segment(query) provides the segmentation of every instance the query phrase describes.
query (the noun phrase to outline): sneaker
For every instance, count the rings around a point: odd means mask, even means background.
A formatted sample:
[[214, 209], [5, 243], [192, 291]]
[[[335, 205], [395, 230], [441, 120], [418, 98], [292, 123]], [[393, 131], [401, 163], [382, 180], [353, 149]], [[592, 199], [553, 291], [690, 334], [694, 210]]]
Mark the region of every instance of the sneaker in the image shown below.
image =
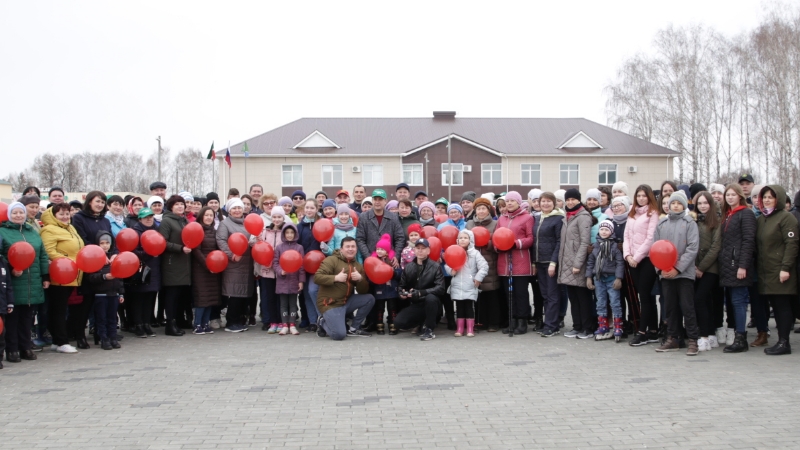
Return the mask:
[[347, 330], [346, 335], [348, 337], [371, 337], [371, 334], [361, 329], [353, 329], [351, 328]]
[[645, 334], [646, 340], [647, 338], [647, 343], [657, 343], [661, 342], [661, 341], [657, 332], [650, 331]]
[[274, 334], [278, 333], [279, 329], [280, 329], [279, 324], [275, 323], [271, 323], [267, 331], [268, 334]]
[[547, 338], [548, 337], [552, 337], [558, 335], [560, 332], [558, 330], [554, 330], [547, 328], [546, 328], [541, 331], [540, 335], [543, 337]]
[[220, 320], [219, 319], [218, 319], [211, 320], [210, 325], [210, 327], [213, 329], [217, 329], [221, 328]]
[[66, 345], [57, 346], [53, 345], [53, 347], [56, 347], [55, 351], [59, 353], [63, 353], [67, 354], [78, 353], [77, 349], [69, 344], [64, 344]]
[[312, 324], [307, 327], [306, 332], [312, 333], [316, 333], [317, 329], [317, 325], [316, 324]]
[[227, 316], [227, 308], [223, 308], [222, 310], [221, 308], [220, 315], [223, 316]]
[[214, 334], [214, 332], [211, 326], [207, 323], [203, 328], [205, 334]]
[[698, 342], [697, 340], [691, 339], [687, 339], [687, 350], [686, 355], [689, 356], [695, 356], [699, 353]]
[[678, 340], [671, 337], [668, 337], [666, 342], [656, 349], [656, 352], [670, 352], [679, 350], [679, 345]]
[[282, 324], [278, 332], [279, 335], [284, 335], [288, 334], [289, 330], [288, 325]]
[[710, 335], [707, 339], [709, 346], [709, 351], [711, 348], [715, 348], [719, 347], [719, 343], [716, 335]]
[[231, 332], [236, 333], [241, 332], [243, 331], [243, 327], [239, 325], [231, 325], [225, 328], [226, 333], [227, 332]]
[[586, 339], [593, 338], [594, 336], [594, 334], [590, 332], [582, 332], [576, 336], [579, 339]]
[[201, 325], [197, 325], [194, 329], [193, 334], [199, 335], [203, 335], [205, 334], [205, 330], [203, 326]]
[[648, 342], [646, 334], [644, 334], [636, 332], [633, 338], [629, 341], [629, 345], [632, 346], [641, 346], [646, 345], [650, 342]]
[[242, 330], [243, 331], [247, 331], [249, 329], [247, 324], [245, 323], [241, 326]]
[[710, 351], [711, 349], [710, 343], [708, 339], [703, 337], [702, 337], [697, 340], [697, 348], [698, 352], [706, 351]]
[[735, 340], [735, 331], [734, 329], [728, 328], [726, 331], [726, 343], [729, 345], [733, 344]]
[[419, 340], [426, 341], [431, 340], [436, 338], [434, 337], [436, 337], [432, 329], [428, 328], [424, 328], [424, 329], [423, 333]]
[[261, 330], [263, 331], [267, 331], [269, 330], [270, 324], [264, 323], [262, 326]]
[[292, 324], [289, 328], [289, 330], [290, 334], [294, 335], [298, 335], [300, 334], [296, 327], [293, 325]]
[[46, 342], [46, 341], [37, 338], [37, 339], [32, 340], [32, 351], [38, 352], [42, 351], [44, 346], [51, 345]]
[[565, 333], [564, 332], [564, 337], [569, 338], [575, 338], [579, 336], [582, 332], [579, 330], [577, 330], [573, 329], [569, 331]]
[[727, 333], [726, 328], [722, 327], [716, 329], [715, 336], [717, 340], [718, 343], [722, 345], [726, 345], [727, 343]]

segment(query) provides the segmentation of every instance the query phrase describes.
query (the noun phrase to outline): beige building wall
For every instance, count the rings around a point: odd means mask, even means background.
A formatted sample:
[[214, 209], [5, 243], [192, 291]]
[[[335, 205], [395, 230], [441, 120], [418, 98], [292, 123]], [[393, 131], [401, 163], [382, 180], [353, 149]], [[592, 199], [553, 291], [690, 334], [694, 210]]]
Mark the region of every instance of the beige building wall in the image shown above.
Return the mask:
[[4, 181], [0, 181], [0, 201], [7, 203], [13, 202], [12, 189], [12, 185], [9, 183]]

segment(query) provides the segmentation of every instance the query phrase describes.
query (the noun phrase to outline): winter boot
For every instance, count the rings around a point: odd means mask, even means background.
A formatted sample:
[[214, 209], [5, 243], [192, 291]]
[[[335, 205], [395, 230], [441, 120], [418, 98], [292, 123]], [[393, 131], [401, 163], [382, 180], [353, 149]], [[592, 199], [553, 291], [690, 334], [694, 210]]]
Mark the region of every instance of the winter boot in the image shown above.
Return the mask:
[[398, 331], [395, 325], [392, 323], [393, 324], [389, 324], [389, 335], [397, 335], [398, 333]]
[[385, 335], [385, 326], [383, 323], [379, 323], [376, 327], [376, 333], [379, 335]]
[[597, 336], [601, 336], [609, 332], [608, 326], [608, 322], [607, 317], [603, 316], [598, 316], [598, 329], [593, 333]]
[[666, 339], [665, 343], [656, 349], [656, 352], [666, 352], [677, 351], [679, 348], [678, 340], [671, 336]]
[[514, 334], [526, 334], [528, 326], [527, 321], [526, 319], [518, 319], [517, 322], [517, 326], [513, 331]]
[[687, 350], [686, 355], [689, 356], [695, 356], [697, 355], [699, 351], [698, 344], [697, 340], [693, 339], [688, 339], [686, 340], [687, 344]]
[[768, 333], [766, 332], [758, 332], [757, 337], [757, 339], [750, 344], [751, 347], [755, 347], [764, 346], [768, 344]]
[[457, 325], [456, 329], [456, 333], [454, 335], [455, 337], [459, 337], [463, 336], [465, 328], [465, 320], [467, 319], [459, 318], [456, 321], [456, 325]]
[[723, 353], [736, 353], [745, 352], [749, 350], [749, 346], [747, 342], [747, 333], [746, 331], [742, 333], [736, 333], [734, 342], [723, 349]]
[[474, 337], [475, 323], [475, 319], [466, 319], [466, 336], [469, 337]]
[[166, 325], [165, 328], [165, 335], [172, 336], [181, 336], [183, 335], [183, 331], [178, 328], [175, 320], [169, 320]]
[[779, 341], [773, 346], [769, 348], [764, 349], [765, 354], [770, 355], [778, 355], [791, 354], [791, 348], [788, 339], [779, 339]]
[[104, 350], [112, 350], [113, 348], [110, 339], [105, 338], [107, 339], [101, 339], [101, 348]]

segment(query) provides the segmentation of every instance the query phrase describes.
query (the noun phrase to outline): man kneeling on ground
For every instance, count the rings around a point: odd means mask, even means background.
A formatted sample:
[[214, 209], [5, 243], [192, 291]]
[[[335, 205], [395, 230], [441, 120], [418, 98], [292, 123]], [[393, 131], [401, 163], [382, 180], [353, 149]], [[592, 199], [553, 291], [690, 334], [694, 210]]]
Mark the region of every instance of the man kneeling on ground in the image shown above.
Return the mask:
[[414, 248], [416, 258], [406, 265], [400, 280], [401, 298], [410, 299], [411, 305], [400, 311], [394, 320], [395, 326], [400, 329], [409, 329], [423, 324], [421, 340], [430, 340], [435, 338], [433, 331], [435, 327], [438, 313], [440, 308], [439, 296], [445, 295], [444, 277], [440, 265], [429, 258], [430, 250], [430, 245], [427, 239], [418, 239]]
[[[314, 281], [319, 287], [317, 299], [317, 305], [320, 313], [317, 334], [321, 337], [329, 336], [334, 340], [343, 340], [345, 336], [356, 337], [368, 337], [372, 335], [361, 330], [361, 326], [371, 310], [375, 301], [373, 296], [369, 294], [355, 294], [354, 289], [361, 293], [369, 291], [369, 284], [363, 266], [355, 260], [358, 251], [355, 239], [348, 236], [342, 240], [340, 249], [336, 251], [322, 262], [314, 277]], [[345, 319], [357, 311], [350, 328], [346, 327]]]

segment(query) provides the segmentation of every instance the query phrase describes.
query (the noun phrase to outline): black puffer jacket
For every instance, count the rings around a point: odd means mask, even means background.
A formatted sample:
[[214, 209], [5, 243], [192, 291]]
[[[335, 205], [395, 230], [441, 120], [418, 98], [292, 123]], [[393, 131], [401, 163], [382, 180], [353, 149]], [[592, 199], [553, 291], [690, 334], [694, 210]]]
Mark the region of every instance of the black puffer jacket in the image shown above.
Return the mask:
[[408, 290], [414, 289], [419, 291], [419, 298], [411, 298], [412, 302], [422, 301], [427, 294], [433, 294], [440, 297], [445, 294], [444, 277], [440, 265], [429, 258], [425, 260], [423, 264], [419, 265], [416, 258], [413, 261], [407, 264], [401, 276], [400, 285], [401, 289]]
[[191, 256], [183, 252], [182, 230], [188, 223], [187, 219], [168, 211], [163, 214], [162, 220], [158, 230], [168, 243], [165, 251], [161, 256], [162, 286], [191, 286]]
[[[149, 280], [147, 284], [126, 286], [126, 289], [131, 292], [156, 292], [160, 290], [161, 284], [161, 258], [152, 256], [146, 253], [143, 249], [140, 242], [133, 252], [139, 257], [140, 261], [150, 268]], [[152, 230], [157, 230], [157, 226], [145, 227], [140, 221], [131, 228], [136, 231], [140, 238], [145, 231]]]
[[[744, 287], [751, 286], [755, 267], [754, 263], [756, 231], [756, 218], [751, 209], [746, 207], [724, 218], [721, 227], [721, 246], [718, 256], [718, 268], [720, 279], [720, 285], [724, 287]], [[737, 279], [737, 273], [739, 268], [747, 269], [748, 273], [745, 279]]]
[[557, 263], [559, 256], [561, 237], [564, 215], [560, 210], [553, 210], [550, 214], [543, 218], [544, 214], [540, 215], [534, 219], [533, 230], [534, 242], [530, 250], [531, 254], [531, 261], [539, 263]]

